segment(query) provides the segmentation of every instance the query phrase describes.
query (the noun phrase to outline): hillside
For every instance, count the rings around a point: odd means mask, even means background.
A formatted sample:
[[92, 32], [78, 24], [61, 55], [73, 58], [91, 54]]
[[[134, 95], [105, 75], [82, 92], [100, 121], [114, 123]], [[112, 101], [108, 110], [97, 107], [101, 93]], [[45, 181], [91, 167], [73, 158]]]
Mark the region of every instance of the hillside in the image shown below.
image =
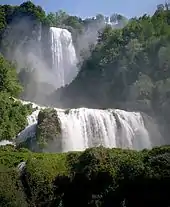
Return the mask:
[[[170, 8], [168, 4], [158, 6], [153, 16], [144, 15], [138, 18], [129, 19], [119, 14], [113, 14], [110, 18], [99, 14], [94, 17], [85, 19], [70, 15], [63, 11], [46, 14], [42, 8], [29, 1], [17, 6], [0, 5], [0, 207], [68, 207], [72, 206], [109, 207], [170, 207], [169, 193], [170, 175], [170, 140], [169, 135], [170, 109]], [[77, 65], [69, 70], [78, 70], [78, 74], [72, 82], [58, 89], [54, 87], [51, 78], [58, 78], [57, 71], [52, 72], [59, 62], [63, 64], [66, 59], [70, 59], [75, 49]], [[49, 31], [52, 26], [56, 32], [54, 46], [49, 44]], [[25, 102], [18, 99], [27, 100], [39, 104], [57, 108], [47, 108]], [[62, 50], [71, 45], [72, 51], [66, 54]], [[12, 145], [2, 146], [5, 141], [10, 141]], [[62, 38], [59, 32], [63, 33], [63, 28], [66, 35]], [[57, 54], [58, 50], [62, 54]]]

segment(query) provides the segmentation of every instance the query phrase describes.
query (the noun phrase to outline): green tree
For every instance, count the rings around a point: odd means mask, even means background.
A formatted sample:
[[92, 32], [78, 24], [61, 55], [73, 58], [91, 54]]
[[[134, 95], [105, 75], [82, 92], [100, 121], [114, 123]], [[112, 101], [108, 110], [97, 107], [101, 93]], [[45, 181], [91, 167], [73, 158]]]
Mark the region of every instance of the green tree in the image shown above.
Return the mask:
[[13, 64], [12, 64], [6, 60], [5, 59], [1, 54], [0, 57], [0, 92], [6, 92], [10, 94], [12, 96], [17, 97], [20, 93], [22, 91], [22, 87], [20, 85], [17, 77], [16, 70]]
[[19, 175], [16, 171], [12, 169], [8, 169], [6, 166], [0, 165], [0, 187], [1, 185], [0, 192], [0, 206], [7, 207], [19, 207], [17, 206], [23, 207], [27, 207], [28, 205], [28, 203], [26, 201], [21, 182], [19, 179]]
[[45, 11], [39, 6], [37, 6], [30, 1], [27, 1], [23, 3], [18, 7], [17, 7], [14, 13], [14, 17], [12, 18], [17, 17], [23, 17], [28, 16], [33, 17], [33, 19], [41, 21], [44, 21], [46, 17]]

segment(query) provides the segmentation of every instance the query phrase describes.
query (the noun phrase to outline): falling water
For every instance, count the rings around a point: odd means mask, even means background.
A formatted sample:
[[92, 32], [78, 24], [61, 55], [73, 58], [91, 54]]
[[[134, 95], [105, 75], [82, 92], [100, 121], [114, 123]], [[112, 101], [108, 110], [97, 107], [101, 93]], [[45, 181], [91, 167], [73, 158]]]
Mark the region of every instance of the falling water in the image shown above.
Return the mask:
[[58, 88], [65, 85], [70, 83], [76, 76], [78, 72], [77, 67], [76, 68], [77, 61], [76, 54], [72, 39], [72, 35], [71, 34], [68, 30], [59, 28], [51, 27], [50, 30], [51, 41], [52, 61], [52, 69], [53, 71], [56, 75], [56, 80], [57, 86]]
[[94, 109], [81, 108], [77, 109], [71, 109], [67, 114], [62, 112], [58, 112], [59, 118], [61, 122], [62, 134], [62, 139], [63, 151], [68, 151], [83, 150], [90, 147], [102, 146], [111, 148], [116, 147], [135, 149], [151, 148], [151, 144], [149, 134], [144, 125], [143, 119], [140, 113], [134, 112], [128, 112], [121, 110], [102, 110]]
[[[151, 143], [150, 135], [148, 131], [145, 127], [145, 124], [141, 113], [137, 112], [128, 112], [123, 110], [113, 109], [103, 110], [97, 109], [79, 108], [77, 109], [64, 110], [62, 109], [56, 109], [61, 125], [61, 129], [62, 133], [61, 135], [62, 151], [79, 151], [83, 150], [87, 148], [94, 147], [102, 145], [102, 146], [111, 148], [116, 147], [123, 148], [136, 149], [138, 150], [146, 148], [151, 148], [153, 143]], [[40, 107], [31, 114], [28, 118], [29, 125], [18, 135], [17, 142], [19, 143], [24, 141], [28, 138], [35, 136], [38, 116], [41, 107]]]
[[[30, 114], [27, 118], [28, 127], [27, 125], [26, 128], [18, 134], [16, 142], [19, 143], [26, 141], [29, 138], [34, 138], [36, 134], [36, 127], [38, 119], [38, 115], [41, 109], [42, 110], [46, 108], [41, 106], [40, 106], [34, 103], [26, 101], [22, 101], [20, 102], [24, 105], [28, 104], [32, 104], [32, 107], [34, 110], [31, 115]], [[13, 100], [17, 101], [19, 100], [15, 99]]]
[[41, 41], [42, 37], [42, 23], [40, 21], [39, 26], [37, 38], [39, 42]]

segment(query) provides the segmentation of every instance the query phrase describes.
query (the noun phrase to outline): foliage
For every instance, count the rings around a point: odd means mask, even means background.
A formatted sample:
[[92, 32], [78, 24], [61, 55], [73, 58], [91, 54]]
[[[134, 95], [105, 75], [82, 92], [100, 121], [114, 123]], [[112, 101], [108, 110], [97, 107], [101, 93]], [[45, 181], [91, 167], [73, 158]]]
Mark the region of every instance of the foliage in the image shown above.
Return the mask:
[[[42, 148], [44, 148], [47, 143], [49, 144], [50, 141], [55, 142], [55, 140], [58, 142], [57, 140], [61, 138], [61, 124], [58, 117], [57, 113], [58, 112], [53, 109], [46, 109], [44, 110], [39, 112], [38, 119], [38, 123], [36, 132], [36, 136], [38, 143], [38, 145]], [[61, 149], [61, 146], [58, 146], [59, 149]], [[57, 145], [56, 148], [57, 150]]]
[[11, 98], [10, 97], [8, 93], [1, 92], [0, 95], [0, 140], [9, 140], [15, 138], [15, 137], [20, 131], [24, 129], [27, 124], [27, 120], [26, 118], [32, 111], [31, 107], [28, 105], [21, 105], [23, 104], [18, 101], [15, 101]]
[[1, 185], [0, 192], [0, 206], [7, 207], [16, 207], [20, 206], [22, 207], [26, 207], [28, 206], [25, 198], [24, 192], [22, 187], [21, 182], [19, 178], [19, 174], [14, 170], [12, 169], [8, 169], [6, 166], [0, 165], [0, 187]]
[[46, 17], [45, 12], [40, 6], [35, 6], [31, 1], [27, 1], [23, 3], [17, 8], [16, 9], [14, 12], [14, 15], [18, 16], [16, 17], [21, 17], [21, 19], [24, 15], [33, 17], [33, 19], [36, 19], [40, 21], [44, 21]]
[[43, 21], [41, 22], [45, 21], [46, 15], [45, 16], [45, 11], [39, 6], [34, 5], [31, 1], [26, 1], [19, 6], [1, 5], [0, 6], [0, 11], [4, 12], [4, 20], [3, 20], [6, 24], [10, 24], [13, 20], [18, 20], [25, 17], [29, 17], [33, 19], [34, 20]]
[[[13, 152], [7, 151], [0, 149], [0, 163], [9, 167], [13, 174], [19, 162], [26, 161], [26, 166], [21, 175], [21, 179], [28, 202], [30, 206], [68, 206], [72, 205], [77, 206], [120, 206], [124, 203], [124, 206], [160, 206], [167, 207], [169, 204], [169, 195], [170, 173], [169, 169], [170, 165], [170, 146], [164, 146], [138, 152], [137, 151], [117, 149], [106, 149], [102, 147], [84, 150], [84, 152], [77, 152], [57, 154], [42, 153], [20, 152], [17, 151]], [[11, 182], [10, 178], [9, 180], [15, 188], [14, 184], [17, 180], [16, 176]], [[8, 189], [8, 184], [0, 191], [6, 192]], [[14, 198], [17, 199], [18, 195]]]
[[[0, 54], [0, 140], [4, 139], [9, 140], [15, 137], [27, 124], [27, 118], [26, 120], [27, 115], [31, 113], [32, 110], [31, 107], [26, 105], [24, 107], [19, 101], [15, 101], [12, 97], [17, 97], [21, 94], [22, 90], [21, 84], [19, 82], [17, 75], [16, 69], [16, 65], [6, 60], [2, 54]], [[35, 18], [43, 18], [43, 14], [40, 7], [35, 7], [35, 5], [30, 2], [26, 2], [21, 5], [20, 8], [7, 5], [0, 6], [0, 41], [2, 40], [1, 38], [4, 37], [3, 33], [9, 23], [15, 19], [19, 18], [26, 13], [31, 15]], [[34, 10], [34, 14], [31, 13], [33, 13]]]
[[12, 97], [17, 97], [20, 93], [22, 89], [22, 88], [17, 78], [16, 70], [14, 66], [11, 63], [4, 59], [4, 58], [1, 54], [0, 57], [0, 140], [6, 139], [7, 140], [14, 138], [27, 124], [27, 120], [26, 118], [28, 114], [32, 111], [30, 106], [28, 105], [22, 105], [19, 101], [15, 101]]
[[14, 66], [9, 62], [1, 55], [0, 56], [0, 92], [4, 92], [9, 93], [10, 96], [17, 97], [20, 93], [22, 89], [17, 78], [16, 70]]

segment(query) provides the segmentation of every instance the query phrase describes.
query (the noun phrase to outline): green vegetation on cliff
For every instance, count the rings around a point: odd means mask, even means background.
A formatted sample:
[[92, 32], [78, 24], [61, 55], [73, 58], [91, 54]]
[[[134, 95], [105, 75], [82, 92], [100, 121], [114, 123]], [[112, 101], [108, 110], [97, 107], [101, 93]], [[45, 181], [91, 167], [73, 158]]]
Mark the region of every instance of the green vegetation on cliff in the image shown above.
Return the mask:
[[27, 207], [26, 197], [25, 197], [21, 181], [19, 178], [19, 176], [16, 170], [12, 169], [6, 167], [1, 165], [0, 168], [0, 206], [5, 207]]
[[[46, 109], [42, 111], [41, 110], [38, 116], [38, 121], [36, 135], [37, 140], [38, 144], [41, 148], [43, 148], [48, 144], [51, 142], [53, 143], [56, 141], [57, 143], [61, 143], [61, 124], [58, 117], [57, 112], [56, 110], [52, 109]], [[56, 149], [60, 149], [61, 150], [61, 145], [59, 144], [60, 146], [56, 146]]]
[[[98, 207], [115, 206], [119, 207], [124, 206], [128, 207], [137, 206], [141, 207], [146, 206], [157, 206], [166, 207], [170, 205], [169, 201], [170, 169], [170, 149], [167, 145], [166, 147], [155, 148], [151, 150], [144, 150], [140, 152], [128, 150], [98, 148], [88, 149], [84, 152], [78, 152], [58, 154], [42, 154], [27, 152], [18, 152], [14, 149], [10, 151], [2, 147], [0, 151], [0, 164], [4, 166], [0, 168], [0, 182], [3, 183], [2, 176], [13, 176], [11, 181], [7, 179], [12, 185], [3, 185], [3, 189], [0, 190], [0, 195], [2, 198], [0, 205], [3, 206], [4, 199], [8, 198], [9, 206], [16, 206], [20, 202], [26, 202], [30, 206], [89, 206]], [[26, 167], [23, 169], [19, 180], [19, 172], [16, 167], [22, 161], [26, 161]], [[22, 181], [22, 186], [16, 183]], [[6, 169], [6, 174], [3, 173]], [[13, 190], [11, 193], [11, 187]]]
[[31, 106], [27, 105], [22, 105], [19, 101], [15, 101], [11, 98], [10, 97], [8, 93], [0, 92], [0, 140], [9, 140], [13, 138], [27, 126], [27, 115], [29, 115], [32, 111]]
[[16, 71], [15, 66], [8, 61], [0, 54], [0, 140], [5, 140], [3, 139], [9, 140], [13, 138], [23, 129], [24, 129], [27, 124], [27, 118], [26, 120], [27, 115], [31, 112], [31, 107], [28, 105], [23, 105], [18, 101], [14, 100], [13, 97], [18, 97], [20, 93], [22, 90], [22, 88], [18, 80]]
[[[170, 25], [169, 21], [170, 13], [169, 7], [162, 7], [165, 9], [160, 10], [160, 6], [153, 16], [149, 16], [145, 15], [139, 18], [131, 19], [125, 27], [121, 29], [117, 29], [107, 26], [103, 31], [99, 33], [97, 45], [95, 47], [91, 52], [90, 57], [85, 61], [84, 61], [78, 76], [71, 84], [64, 88], [61, 94], [63, 95], [63, 103], [65, 99], [74, 104], [81, 105], [84, 100], [88, 100], [89, 104], [104, 107], [109, 107], [119, 102], [136, 102], [149, 100], [154, 109], [163, 109], [164, 102], [168, 102], [168, 96], [169, 88], [168, 84], [170, 76], [170, 63], [169, 58], [170, 52], [169, 48], [170, 40]], [[73, 96], [74, 94], [74, 98], [70, 98]], [[67, 102], [65, 101], [67, 108]]]

